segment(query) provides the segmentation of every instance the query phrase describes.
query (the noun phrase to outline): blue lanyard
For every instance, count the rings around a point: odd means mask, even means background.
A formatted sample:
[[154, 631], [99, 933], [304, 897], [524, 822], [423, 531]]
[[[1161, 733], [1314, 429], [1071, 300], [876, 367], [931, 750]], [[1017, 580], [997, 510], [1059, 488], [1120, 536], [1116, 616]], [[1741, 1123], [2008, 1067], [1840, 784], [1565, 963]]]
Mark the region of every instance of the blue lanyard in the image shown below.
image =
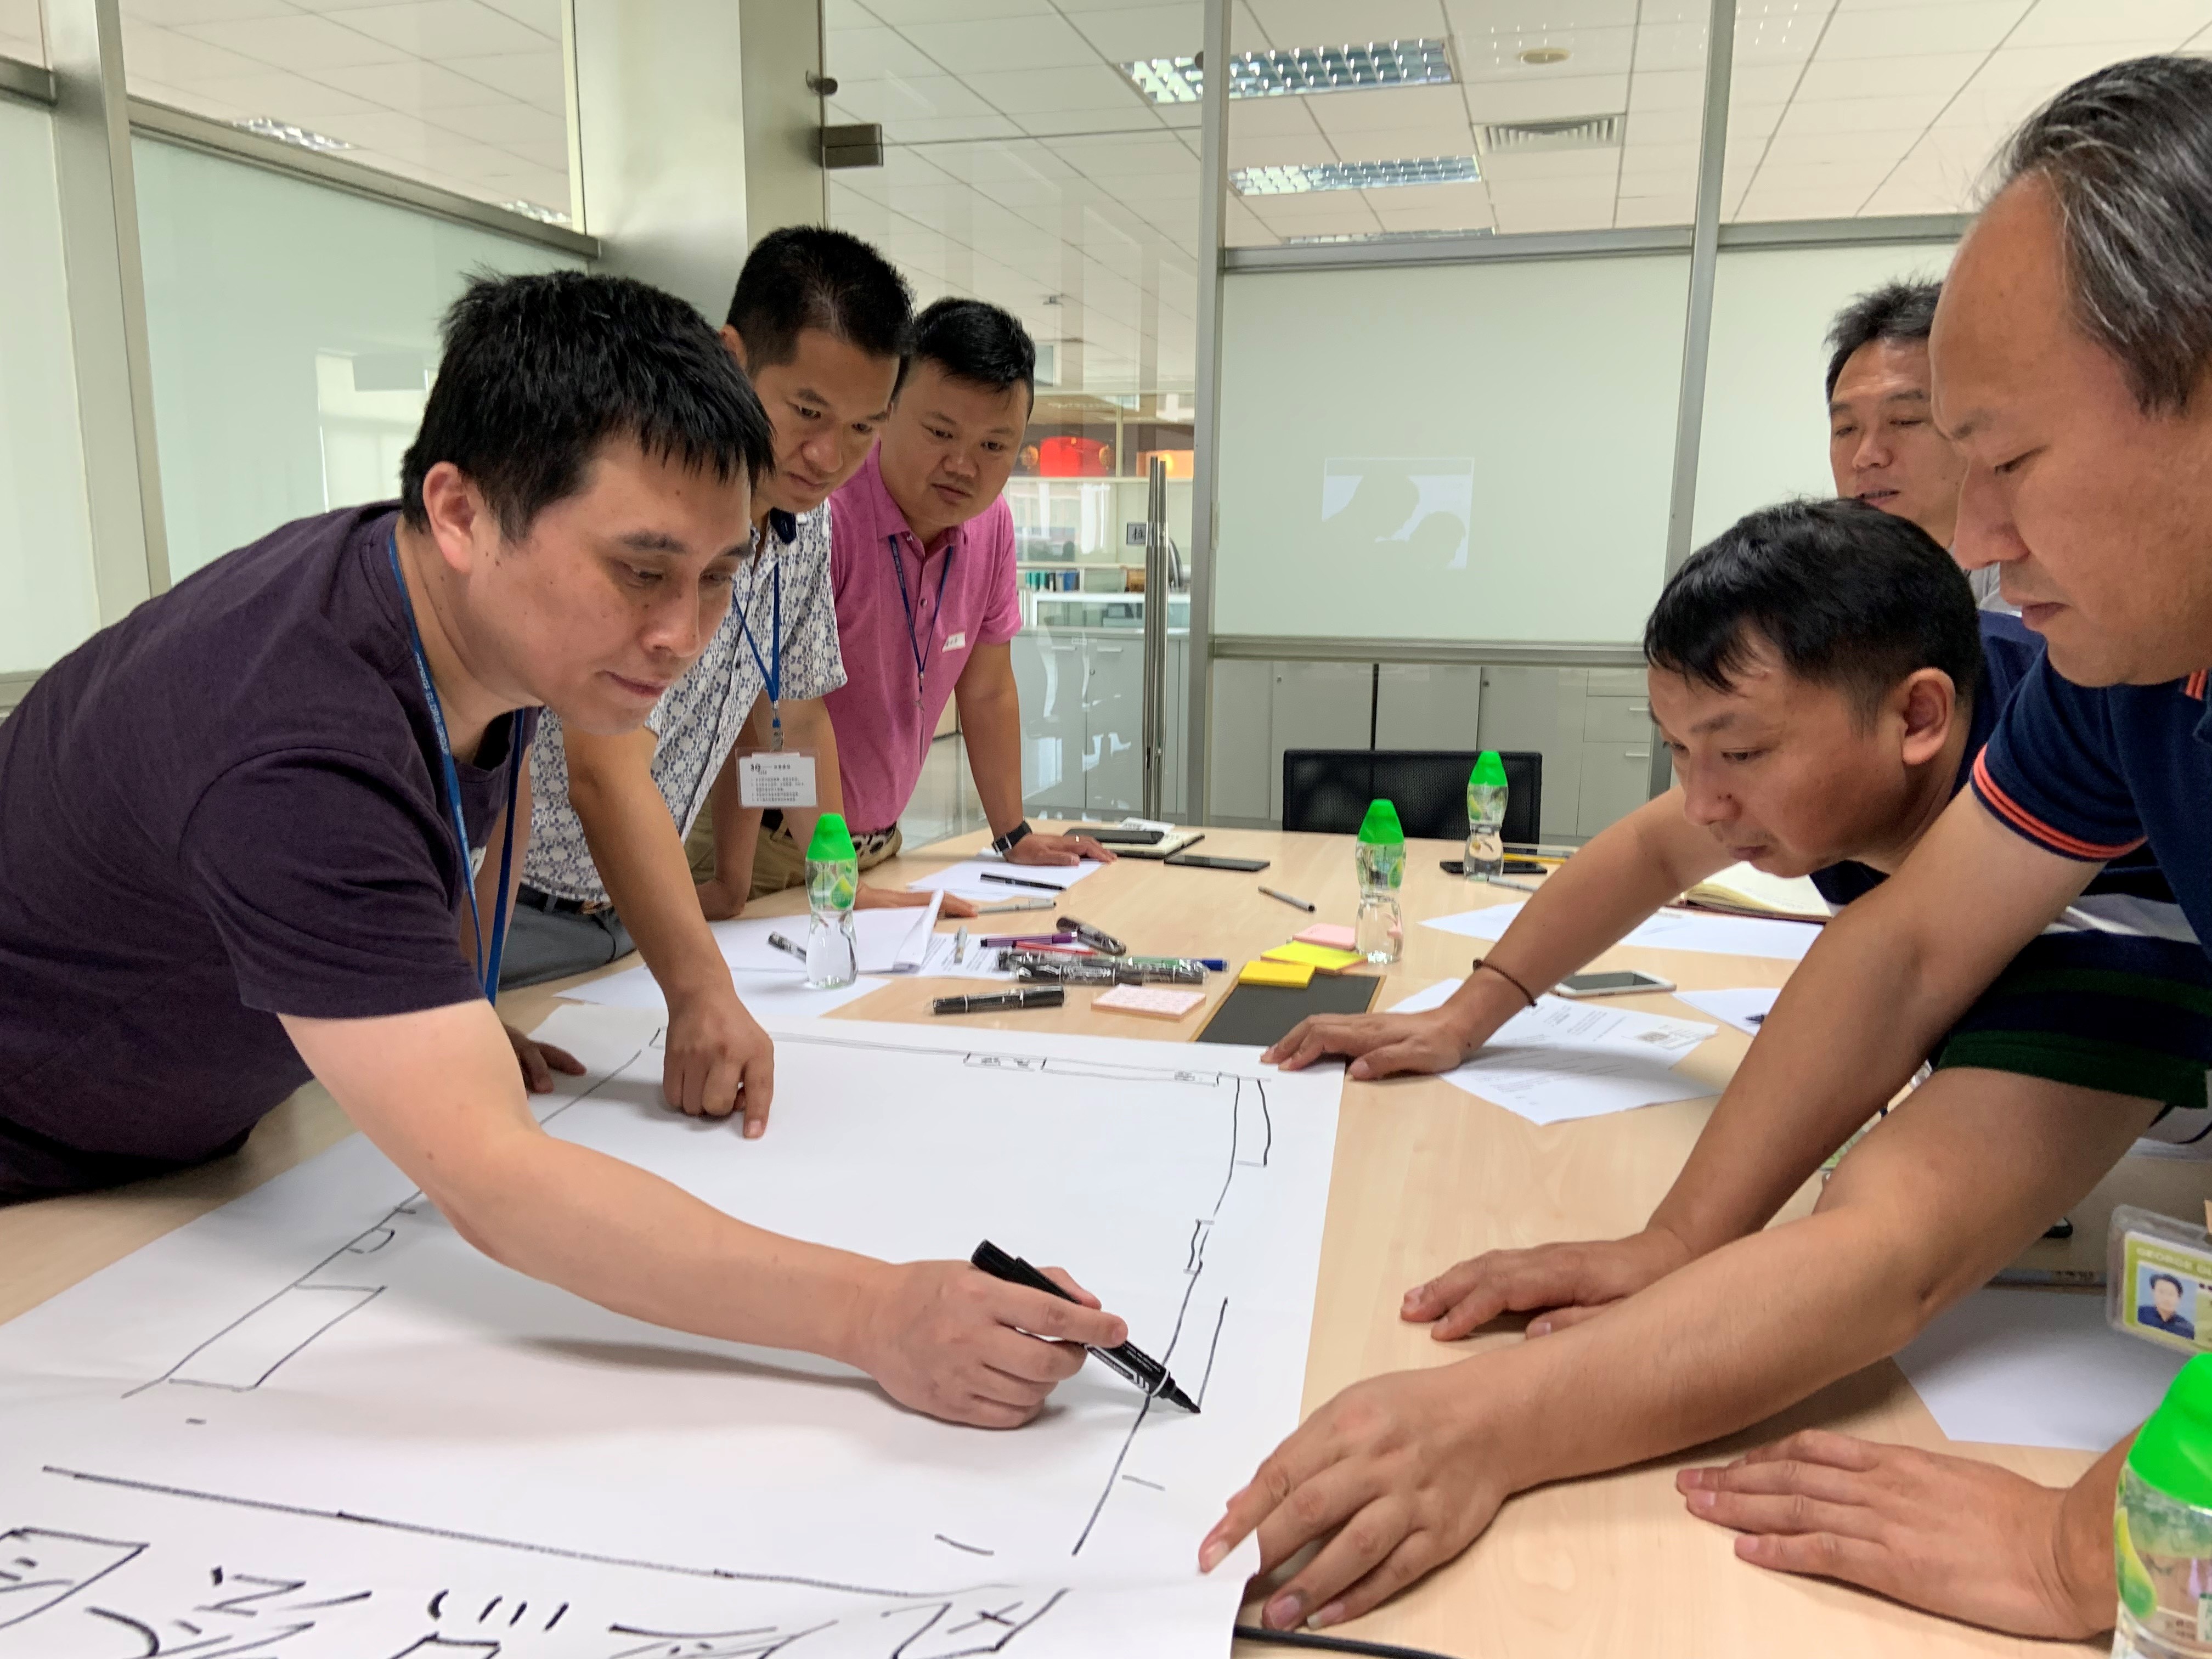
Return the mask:
[[446, 803], [462, 856], [471, 922], [477, 942], [475, 965], [487, 999], [495, 1002], [507, 917], [512, 859], [521, 763], [519, 720], [510, 716], [506, 820], [494, 925], [487, 957], [456, 764], [439, 697], [433, 683], [398, 555], [395, 527], [386, 545], [407, 627], [411, 651], [438, 743]]
[[772, 575], [772, 635], [769, 657], [765, 662], [750, 627], [744, 606], [732, 599], [741, 632], [760, 673], [770, 703], [772, 721], [771, 749], [779, 751], [784, 747], [780, 708], [781, 629], [781, 562], [773, 552], [769, 552]]
[[[927, 655], [919, 636], [914, 598], [909, 596], [897, 534], [887, 535], [887, 543], [894, 564], [906, 619], [907, 634], [916, 673], [916, 706], [918, 716], [923, 710]], [[933, 624], [941, 621], [944, 596], [956, 545], [949, 542], [944, 553]], [[919, 593], [920, 572], [915, 592]]]

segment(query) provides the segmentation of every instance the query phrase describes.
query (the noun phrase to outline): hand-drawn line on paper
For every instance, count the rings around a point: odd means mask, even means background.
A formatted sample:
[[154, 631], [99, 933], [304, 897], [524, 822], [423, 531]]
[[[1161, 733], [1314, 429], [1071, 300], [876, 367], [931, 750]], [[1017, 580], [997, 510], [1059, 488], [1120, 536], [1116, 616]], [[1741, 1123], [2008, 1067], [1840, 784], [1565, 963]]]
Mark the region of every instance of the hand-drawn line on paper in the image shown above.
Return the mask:
[[750, 1572], [730, 1568], [700, 1566], [619, 1556], [436, 1526], [427, 1523], [173, 1486], [47, 1464], [41, 1472], [63, 1479], [186, 1500], [377, 1528], [450, 1542], [475, 1544], [605, 1566], [641, 1570], [696, 1579], [780, 1584], [896, 1601], [933, 1601], [942, 1597], [1012, 1587], [994, 1582], [952, 1589], [914, 1590], [853, 1583], [796, 1575]]
[[26, 1526], [0, 1534], [0, 1630], [20, 1624], [56, 1605], [131, 1561], [149, 1547], [147, 1543], [117, 1540]]
[[1184, 1084], [1215, 1088], [1235, 1075], [1223, 1071], [1127, 1064], [1100, 1060], [1072, 1060], [1036, 1054], [988, 1050], [962, 1051], [933, 1047], [818, 1034], [777, 1035], [778, 1044], [805, 1045], [915, 1055], [955, 1060], [969, 1066], [1068, 1077], [1084, 1077], [1118, 1082]]
[[[418, 1188], [364, 1230], [287, 1285], [200, 1343], [160, 1376], [125, 1391], [128, 1399], [164, 1382], [240, 1392], [253, 1391], [312, 1344], [383, 1292], [386, 1285], [318, 1280], [337, 1263], [340, 1281], [360, 1278], [356, 1259], [373, 1256], [392, 1243], [405, 1224], [421, 1221], [426, 1197]], [[617, 1066], [538, 1119], [541, 1127], [615, 1080], [647, 1052], [641, 1047]]]
[[1124, 1474], [1119, 1478], [1124, 1482], [1136, 1485], [1163, 1492], [1167, 1490], [1164, 1485], [1129, 1474]]
[[995, 1556], [995, 1550], [963, 1542], [942, 1533], [933, 1534], [934, 1540], [946, 1545], [957, 1550], [980, 1556], [988, 1557]]
[[1194, 1396], [1196, 1401], [1202, 1409], [1206, 1391], [1225, 1320], [1228, 1301], [1224, 1297], [1218, 1310], [1213, 1335], [1209, 1344], [1206, 1366]]

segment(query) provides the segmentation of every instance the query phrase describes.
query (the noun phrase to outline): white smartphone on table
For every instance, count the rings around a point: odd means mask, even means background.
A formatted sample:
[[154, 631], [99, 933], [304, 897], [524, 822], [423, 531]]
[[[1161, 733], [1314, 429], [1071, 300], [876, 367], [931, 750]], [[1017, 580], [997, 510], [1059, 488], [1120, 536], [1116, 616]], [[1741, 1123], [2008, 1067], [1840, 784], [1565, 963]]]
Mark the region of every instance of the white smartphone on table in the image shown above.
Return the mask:
[[1553, 988], [1557, 995], [1571, 998], [1587, 998], [1629, 994], [1674, 991], [1674, 982], [1638, 970], [1625, 969], [1578, 973], [1566, 976]]

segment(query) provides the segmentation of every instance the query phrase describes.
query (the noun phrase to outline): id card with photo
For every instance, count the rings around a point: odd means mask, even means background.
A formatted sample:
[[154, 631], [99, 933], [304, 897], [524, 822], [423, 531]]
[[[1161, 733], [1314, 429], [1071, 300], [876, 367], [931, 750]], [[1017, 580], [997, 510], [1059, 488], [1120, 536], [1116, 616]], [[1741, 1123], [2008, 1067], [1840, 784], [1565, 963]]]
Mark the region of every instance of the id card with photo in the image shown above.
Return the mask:
[[2123, 1332], [2188, 1354], [2212, 1350], [2212, 1235], [2187, 1223], [2134, 1206], [2121, 1206], [2113, 1212], [2108, 1249], [2107, 1311], [2109, 1322]]
[[816, 757], [811, 752], [792, 750], [742, 752], [737, 758], [741, 803], [747, 808], [808, 808], [817, 805]]

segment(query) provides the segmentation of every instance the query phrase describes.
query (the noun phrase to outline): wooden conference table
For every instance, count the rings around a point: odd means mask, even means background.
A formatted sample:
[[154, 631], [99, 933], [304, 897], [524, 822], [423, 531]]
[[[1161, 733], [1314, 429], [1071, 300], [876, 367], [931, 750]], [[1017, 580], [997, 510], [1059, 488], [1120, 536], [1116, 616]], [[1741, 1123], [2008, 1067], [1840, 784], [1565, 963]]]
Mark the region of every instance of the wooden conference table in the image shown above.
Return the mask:
[[[2063, 1650], [1951, 1625], [1838, 1585], [1768, 1574], [1735, 1559], [1729, 1534], [1688, 1516], [1672, 1487], [1676, 1467], [1723, 1458], [1798, 1427], [1816, 1425], [1939, 1450], [1952, 1447], [1894, 1364], [1884, 1361], [1829, 1388], [1794, 1410], [1698, 1453], [1529, 1492], [1509, 1502], [1488, 1533], [1458, 1561], [1341, 1633], [1469, 1656], [1560, 1654], [1721, 1659], [1769, 1654], [1930, 1656], [2103, 1651], [2102, 1643]], [[1621, 1234], [1638, 1226], [1674, 1176], [1711, 1107], [1689, 1101], [1546, 1128], [1431, 1078], [1346, 1085], [1304, 1401], [1310, 1412], [1350, 1382], [1385, 1370], [1448, 1363], [1510, 1334], [1443, 1346], [1396, 1317], [1403, 1290], [1448, 1264], [1486, 1249]], [[1258, 879], [1316, 901], [1319, 921], [1350, 922], [1357, 902], [1349, 838], [1212, 830], [1205, 851], [1272, 859], [1264, 878], [1126, 860], [1085, 880], [1067, 908], [1146, 952], [1248, 957], [1285, 939], [1310, 920], [1255, 890]], [[141, 1245], [270, 1178], [351, 1132], [326, 1095], [311, 1085], [262, 1123], [238, 1158], [118, 1190], [0, 1208], [0, 1321], [12, 1317]], [[1457, 848], [1419, 841], [1408, 847], [1405, 959], [1387, 972], [1377, 1008], [1467, 968], [1474, 944], [1417, 921], [1513, 896], [1443, 875], [1437, 862]], [[1691, 989], [1779, 984], [1790, 965], [1776, 959], [1621, 948], [1599, 963], [1646, 968]], [[1169, 1040], [1196, 1032], [1203, 1012], [1176, 1025], [1090, 1013], [1091, 991], [1076, 989], [1059, 1011], [970, 1018], [962, 1023]], [[2204, 1165], [2130, 1158], [2128, 1197], [2190, 1214], [2205, 1188]], [[1959, 1449], [2053, 1486], [2070, 1482], [2092, 1460], [2090, 1454], [1976, 1445]], [[922, 1020], [939, 982], [889, 983], [833, 1017]], [[971, 835], [913, 853], [871, 873], [872, 882], [902, 884], [975, 850], [983, 837]], [[1748, 1041], [1726, 1027], [1682, 1064], [1719, 1090]], [[2100, 1249], [2112, 1195], [2104, 1188], [2075, 1212], [2079, 1250]], [[528, 1030], [555, 1005], [558, 985], [502, 997], [505, 1017]], [[1704, 1018], [1666, 995], [1617, 1000], [1624, 1006]], [[795, 891], [753, 907], [750, 915], [804, 910]], [[1251, 1659], [1283, 1650], [1238, 1643]], [[1787, 1212], [1810, 1206], [1809, 1185]]]

